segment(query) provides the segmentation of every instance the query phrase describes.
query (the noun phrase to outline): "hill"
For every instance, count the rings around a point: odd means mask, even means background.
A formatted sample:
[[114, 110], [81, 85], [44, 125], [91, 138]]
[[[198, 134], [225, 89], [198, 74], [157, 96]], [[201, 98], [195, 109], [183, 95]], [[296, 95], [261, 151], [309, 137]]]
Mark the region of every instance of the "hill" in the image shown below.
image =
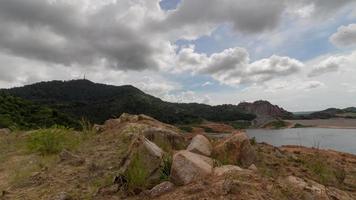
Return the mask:
[[289, 119], [293, 118], [293, 114], [276, 105], [272, 105], [270, 102], [261, 100], [260, 101], [256, 101], [252, 103], [244, 102], [241, 103], [237, 106], [239, 110], [240, 110], [247, 113], [252, 113], [256, 115], [257, 116], [253, 123], [257, 126], [259, 126], [264, 125], [269, 122], [281, 119]]
[[62, 113], [48, 107], [35, 104], [29, 101], [0, 92], [0, 128], [11, 128], [30, 129], [42, 127], [49, 127], [55, 125], [60, 125], [73, 127], [77, 127], [78, 123], [73, 119]]
[[343, 109], [333, 108], [329, 108], [325, 110], [315, 112], [298, 116], [298, 118], [305, 119], [321, 119], [340, 118], [356, 118], [356, 108], [354, 107], [351, 107]]
[[225, 105], [213, 106], [195, 103], [171, 103], [163, 101], [160, 99], [147, 94], [132, 86], [127, 85], [123, 86], [116, 86], [94, 83], [87, 80], [73, 80], [71, 81], [58, 81], [42, 82], [26, 86], [3, 90], [9, 93], [9, 94], [47, 106], [65, 113], [76, 119], [84, 117], [95, 123], [103, 123], [106, 119], [119, 116], [123, 113], [140, 114], [144, 114], [149, 115], [163, 122], [175, 124], [180, 124], [197, 122], [203, 119], [214, 121], [225, 121], [246, 120], [250, 121], [257, 117], [253, 114], [248, 114], [240, 110], [238, 106], [232, 105]]

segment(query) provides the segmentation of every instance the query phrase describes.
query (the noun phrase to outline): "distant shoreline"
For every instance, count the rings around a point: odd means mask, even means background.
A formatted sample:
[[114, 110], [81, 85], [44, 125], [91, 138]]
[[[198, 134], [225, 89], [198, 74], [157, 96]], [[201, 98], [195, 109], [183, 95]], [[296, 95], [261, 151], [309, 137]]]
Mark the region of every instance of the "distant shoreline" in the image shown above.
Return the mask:
[[321, 119], [301, 120], [285, 120], [288, 122], [294, 124], [300, 124], [304, 126], [309, 126], [312, 128], [321, 128], [340, 129], [356, 129], [356, 119], [337, 118], [333, 118], [331, 119]]

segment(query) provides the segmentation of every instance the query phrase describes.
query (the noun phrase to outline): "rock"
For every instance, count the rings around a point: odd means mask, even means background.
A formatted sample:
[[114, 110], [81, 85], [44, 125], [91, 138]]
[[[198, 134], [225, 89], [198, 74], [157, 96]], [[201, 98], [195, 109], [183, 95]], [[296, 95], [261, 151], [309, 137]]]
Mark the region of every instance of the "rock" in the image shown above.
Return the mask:
[[251, 144], [250, 143], [249, 139], [244, 132], [238, 132], [233, 134], [229, 137], [223, 140], [216, 145], [213, 150], [213, 157], [216, 158], [224, 163], [235, 164], [240, 164], [244, 167], [248, 167], [255, 162], [256, 158], [257, 158], [256, 153]]
[[253, 164], [252, 163], [248, 169], [252, 171], [258, 171], [257, 167]]
[[94, 124], [93, 126], [93, 130], [94, 129], [96, 133], [100, 133], [104, 131], [105, 130], [105, 126], [103, 125]]
[[309, 193], [312, 197], [314, 199], [329, 199], [327, 195], [326, 188], [325, 186], [318, 183], [314, 181], [306, 179], [307, 180], [304, 180], [298, 177], [293, 176], [289, 176], [286, 178], [287, 186], [285, 187], [295, 187], [303, 191], [305, 191]]
[[232, 173], [241, 171], [244, 170], [239, 167], [234, 165], [225, 165], [223, 166], [214, 168], [214, 175], [217, 176], [221, 176]]
[[73, 200], [73, 199], [68, 193], [62, 192], [60, 193], [56, 196], [52, 199], [54, 200]]
[[184, 136], [180, 133], [175, 131], [164, 128], [160, 128], [152, 127], [143, 131], [143, 135], [148, 139], [164, 149], [167, 150], [166, 148], [168, 148], [176, 150], [181, 150], [185, 148], [186, 144]]
[[132, 123], [139, 121], [139, 116], [137, 115], [133, 115], [126, 113], [124, 113], [117, 119], [119, 123], [131, 122]]
[[7, 135], [11, 133], [11, 130], [7, 128], [2, 128], [4, 129], [0, 129], [0, 136], [2, 134]]
[[237, 194], [241, 193], [241, 189], [242, 189], [240, 185], [240, 182], [236, 180], [230, 179], [225, 179], [223, 183], [222, 188], [225, 194]]
[[174, 184], [179, 185], [185, 185], [197, 180], [202, 179], [206, 177], [212, 173], [213, 169], [213, 162], [210, 158], [184, 150], [178, 152], [173, 156], [173, 160], [171, 170], [171, 179]]
[[327, 188], [327, 193], [330, 198], [334, 200], [353, 200], [353, 198], [346, 192], [340, 190], [336, 188], [330, 187]]
[[99, 189], [97, 193], [98, 194], [105, 196], [112, 195], [116, 194], [119, 190], [119, 186], [116, 184], [112, 184], [114, 185], [111, 185], [100, 188]]
[[120, 174], [124, 175], [128, 173], [129, 169], [136, 168], [143, 168], [148, 175], [147, 179], [148, 187], [156, 185], [160, 180], [160, 168], [163, 161], [163, 156], [164, 152], [157, 145], [153, 143], [143, 136], [137, 134], [132, 140], [128, 148], [127, 153], [123, 161], [123, 163], [120, 169]]
[[168, 181], [164, 181], [166, 182], [163, 182], [158, 185], [157, 185], [149, 191], [149, 195], [152, 197], [157, 197], [169, 192], [173, 190], [175, 186], [174, 185], [174, 184]]
[[67, 150], [64, 150], [59, 154], [60, 162], [63, 162], [69, 165], [75, 166], [79, 166], [85, 163], [85, 159], [82, 158], [77, 155], [74, 154]]
[[202, 135], [196, 135], [192, 140], [190, 144], [187, 148], [188, 151], [199, 154], [206, 156], [210, 156], [212, 151], [212, 146], [210, 142], [207, 138]]

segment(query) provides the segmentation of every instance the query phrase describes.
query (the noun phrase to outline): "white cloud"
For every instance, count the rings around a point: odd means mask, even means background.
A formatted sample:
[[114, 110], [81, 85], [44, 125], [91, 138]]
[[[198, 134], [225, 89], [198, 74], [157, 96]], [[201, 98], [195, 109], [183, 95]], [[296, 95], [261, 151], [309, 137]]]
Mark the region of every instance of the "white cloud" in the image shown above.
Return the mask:
[[330, 41], [336, 46], [341, 47], [352, 46], [356, 45], [356, 24], [350, 24], [347, 26], [343, 26], [339, 27], [337, 32], [333, 34], [330, 38]]
[[291, 75], [299, 72], [304, 65], [300, 61], [286, 57], [282, 57], [274, 55], [268, 58], [262, 59], [251, 63], [248, 52], [242, 48], [235, 48], [227, 49], [219, 53], [215, 53], [209, 56], [203, 54], [195, 53], [193, 45], [182, 49], [178, 54], [178, 61], [180, 70], [188, 70], [194, 73], [211, 75], [215, 79], [222, 83], [234, 86], [237, 86], [241, 84], [251, 84], [265, 82], [277, 78]]

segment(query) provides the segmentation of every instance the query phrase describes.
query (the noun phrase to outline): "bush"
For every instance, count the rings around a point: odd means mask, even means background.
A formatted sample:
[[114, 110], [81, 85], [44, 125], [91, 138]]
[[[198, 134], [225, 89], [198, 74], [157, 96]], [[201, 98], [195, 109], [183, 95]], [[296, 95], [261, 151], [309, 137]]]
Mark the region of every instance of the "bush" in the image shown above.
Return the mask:
[[48, 129], [41, 129], [31, 134], [27, 142], [28, 149], [32, 152], [37, 152], [43, 154], [41, 155], [55, 154], [60, 152], [65, 148], [71, 148], [75, 145], [76, 141], [76, 138], [72, 137], [70, 137], [70, 129], [65, 128], [63, 127], [55, 126], [55, 127]]
[[251, 122], [249, 121], [236, 121], [232, 122], [227, 123], [235, 129], [246, 129], [250, 127], [251, 126]]
[[138, 153], [133, 157], [133, 159], [127, 171], [124, 175], [126, 182], [126, 186], [128, 193], [132, 194], [136, 194], [146, 189], [148, 183], [147, 180], [148, 176], [149, 178], [149, 173], [145, 167], [145, 163], [143, 163], [142, 159]]
[[163, 167], [161, 169], [161, 174], [160, 179], [163, 181], [165, 181], [169, 180], [171, 170], [172, 162], [172, 157], [169, 155], [165, 155], [163, 158]]
[[185, 132], [189, 132], [189, 133], [193, 131], [193, 128], [189, 126], [179, 126], [179, 129]]

